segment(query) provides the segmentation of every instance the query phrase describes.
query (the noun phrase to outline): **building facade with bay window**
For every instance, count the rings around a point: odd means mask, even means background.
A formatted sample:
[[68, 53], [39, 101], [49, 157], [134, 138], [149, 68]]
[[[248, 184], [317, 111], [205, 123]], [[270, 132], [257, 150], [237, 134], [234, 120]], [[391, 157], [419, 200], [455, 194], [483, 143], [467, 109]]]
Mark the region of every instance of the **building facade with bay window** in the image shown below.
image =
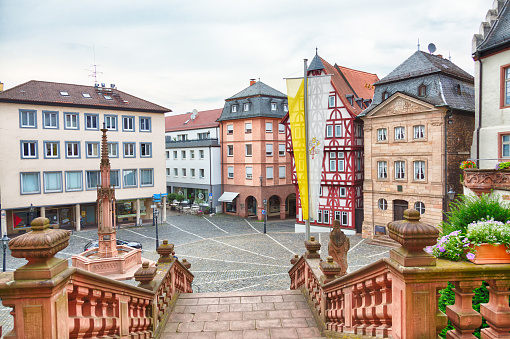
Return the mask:
[[120, 91], [113, 86], [90, 86], [38, 81], [30, 81], [0, 92], [0, 115], [2, 119], [0, 130], [0, 199], [2, 234], [12, 234], [29, 230], [30, 219], [41, 216], [49, 218], [52, 226], [79, 230], [82, 225], [97, 225], [96, 207], [97, 187], [100, 183], [100, 156], [101, 128], [107, 128], [108, 148], [111, 165], [111, 181], [116, 190], [118, 223], [139, 223], [141, 219], [152, 219], [151, 198], [153, 194], [166, 191], [164, 176], [164, 113], [171, 110]]

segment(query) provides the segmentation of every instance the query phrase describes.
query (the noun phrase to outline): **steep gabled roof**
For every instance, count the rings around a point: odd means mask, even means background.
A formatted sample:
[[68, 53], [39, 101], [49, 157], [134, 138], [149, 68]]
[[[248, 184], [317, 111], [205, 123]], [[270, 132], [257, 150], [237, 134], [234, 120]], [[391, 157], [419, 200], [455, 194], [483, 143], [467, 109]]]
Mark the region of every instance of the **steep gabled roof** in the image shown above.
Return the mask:
[[398, 66], [389, 74], [374, 85], [378, 85], [421, 76], [437, 73], [443, 73], [467, 81], [473, 82], [474, 80], [473, 76], [472, 76], [450, 61], [439, 56], [420, 51], [416, 51], [406, 60]]
[[325, 68], [320, 57], [316, 54], [309, 66], [307, 70], [308, 71], [321, 70]]
[[[480, 41], [477, 41], [478, 43], [475, 53], [477, 52], [482, 53], [505, 45], [510, 46], [510, 0], [505, 0], [501, 7], [496, 1], [495, 4], [495, 8], [489, 12], [485, 19], [492, 18], [495, 10], [497, 13], [497, 18], [493, 21], [489, 19], [487, 23], [482, 23], [482, 27], [491, 27], [485, 36], [480, 36]], [[478, 38], [476, 35], [474, 39]]]
[[260, 81], [257, 81], [256, 83], [246, 88], [240, 92], [226, 99], [227, 101], [235, 99], [258, 96], [262, 95], [263, 96], [274, 97], [287, 98], [287, 95], [267, 85]]
[[[158, 113], [172, 112], [171, 110], [164, 107], [136, 97], [113, 88], [107, 88], [61, 83], [32, 80], [6, 90], [0, 93], [0, 102], [32, 103], [37, 104], [62, 106], [71, 107], [77, 107], [98, 108], [119, 110], [153, 112]], [[64, 91], [69, 95], [61, 95]], [[88, 94], [87, 98], [82, 94]]]
[[210, 128], [219, 126], [219, 124], [216, 120], [220, 117], [223, 108], [210, 110], [201, 111], [196, 115], [195, 119], [191, 119], [192, 114], [191, 112], [183, 114], [170, 116], [165, 116], [165, 132], [171, 132], [206, 128]]

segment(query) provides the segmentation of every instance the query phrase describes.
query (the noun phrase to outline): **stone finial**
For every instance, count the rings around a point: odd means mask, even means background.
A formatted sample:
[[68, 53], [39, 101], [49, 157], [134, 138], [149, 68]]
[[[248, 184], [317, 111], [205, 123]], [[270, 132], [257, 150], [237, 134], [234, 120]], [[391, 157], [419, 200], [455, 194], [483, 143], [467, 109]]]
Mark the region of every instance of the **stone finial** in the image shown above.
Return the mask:
[[332, 256], [328, 256], [326, 262], [322, 261], [319, 266], [324, 275], [320, 277], [321, 283], [325, 284], [335, 279], [335, 277], [341, 273], [342, 269], [340, 265], [336, 262], [334, 261]]
[[388, 223], [389, 237], [403, 245], [396, 249], [390, 250], [390, 257], [403, 266], [436, 266], [436, 258], [430, 254], [426, 253], [423, 249], [428, 246], [434, 245], [437, 241], [439, 234], [439, 230], [431, 225], [420, 222], [420, 213], [414, 209], [408, 209], [404, 211], [404, 220], [395, 221]]
[[186, 260], [188, 259], [182, 259], [182, 260], [181, 264], [187, 269], [189, 270], [191, 266], [191, 263]]
[[18, 258], [25, 258], [29, 263], [17, 269], [14, 273], [14, 280], [45, 280], [50, 279], [57, 274], [68, 268], [67, 260], [55, 258], [55, 254], [67, 247], [69, 242], [70, 235], [69, 231], [60, 229], [56, 230], [49, 228], [49, 219], [41, 217], [34, 219], [31, 223], [31, 231], [27, 233], [10, 240], [8, 245], [12, 256]]
[[292, 258], [291, 259], [291, 264], [294, 265], [296, 264], [299, 259], [299, 255], [298, 254], [294, 254], [296, 255]]
[[173, 262], [174, 258], [173, 257], [174, 249], [174, 245], [169, 243], [167, 239], [163, 239], [163, 244], [158, 247], [156, 251], [160, 256], [159, 260], [158, 258], [158, 263], [168, 263]]
[[316, 252], [321, 249], [321, 244], [317, 241], [316, 241], [314, 236], [311, 236], [309, 241], [305, 241], [305, 246], [308, 251], [306, 252], [305, 257], [309, 259], [320, 259], [320, 254]]
[[135, 272], [134, 276], [135, 280], [139, 282], [139, 287], [146, 288], [144, 289], [152, 290], [153, 288], [150, 284], [156, 275], [158, 269], [154, 266], [149, 268], [149, 262], [143, 262], [141, 267]]

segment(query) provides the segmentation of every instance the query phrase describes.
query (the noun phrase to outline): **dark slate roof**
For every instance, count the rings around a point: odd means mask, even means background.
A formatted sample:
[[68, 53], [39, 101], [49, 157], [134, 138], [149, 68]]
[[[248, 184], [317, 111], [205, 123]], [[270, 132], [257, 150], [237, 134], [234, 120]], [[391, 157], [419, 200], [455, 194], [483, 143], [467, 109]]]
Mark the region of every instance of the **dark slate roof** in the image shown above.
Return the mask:
[[307, 70], [308, 71], [320, 70], [325, 69], [320, 57], [316, 54], [309, 66]]
[[216, 121], [220, 116], [222, 112], [222, 108], [210, 110], [201, 111], [196, 115], [195, 119], [191, 119], [192, 113], [190, 112], [184, 114], [168, 116], [165, 117], [165, 132], [170, 132], [215, 127], [219, 126], [219, 123]]
[[[259, 81], [226, 100], [221, 116], [217, 121], [235, 120], [240, 119], [265, 117], [281, 119], [285, 115], [284, 108], [284, 104], [287, 104], [287, 96], [280, 92]], [[276, 103], [277, 111], [271, 111], [271, 103]], [[245, 102], [249, 104], [248, 112], [243, 110]], [[237, 105], [237, 112], [232, 112], [232, 105]]]
[[481, 44], [477, 48], [477, 52], [485, 52], [491, 49], [496, 48], [506, 43], [510, 43], [510, 0], [506, 0], [506, 1], [496, 21], [492, 26], [491, 29]]
[[[412, 58], [419, 52], [417, 52], [383, 79], [375, 84], [375, 90], [372, 102], [368, 108], [359, 115], [361, 117], [365, 116], [383, 101], [382, 96], [386, 91], [391, 96], [398, 92], [411, 96], [435, 106], [447, 106], [451, 108], [470, 112], [474, 112], [475, 105], [474, 94], [474, 80], [472, 76], [458, 76], [461, 74], [468, 74], [449, 61], [444, 65], [448, 65], [448, 70], [454, 70], [455, 75], [445, 71], [423, 72], [420, 76], [414, 73], [410, 74], [406, 77], [402, 71], [403, 64], [406, 69], [412, 69], [413, 62], [417, 63], [417, 70], [424, 64], [421, 56]], [[418, 88], [422, 85], [427, 85], [427, 93], [425, 97], [419, 97], [418, 92]], [[399, 75], [396, 77], [390, 78], [391, 74]], [[388, 78], [396, 80], [383, 81]], [[434, 60], [440, 58], [433, 55]], [[460, 94], [458, 94], [458, 88], [460, 85]], [[426, 53], [420, 52], [420, 54], [429, 55]]]
[[472, 76], [450, 61], [439, 56], [420, 51], [417, 51], [401, 64], [394, 69], [391, 73], [373, 85], [379, 85], [413, 77], [418, 77], [435, 73], [444, 73], [464, 80], [473, 82], [474, 80], [473, 76]]
[[[69, 107], [76, 107], [97, 108], [118, 110], [135, 111], [162, 113], [171, 112], [169, 109], [120, 91], [115, 88], [106, 88], [63, 83], [49, 82], [32, 80], [6, 90], [0, 93], [0, 102], [7, 102], [37, 104], [50, 105], [55, 105]], [[83, 93], [89, 94], [90, 98], [83, 97]], [[61, 95], [61, 91], [68, 93], [68, 96]], [[111, 97], [111, 100], [106, 99], [105, 95]]]
[[238, 93], [225, 100], [229, 100], [242, 98], [251, 97], [259, 95], [271, 97], [276, 97], [287, 98], [287, 95], [267, 85], [260, 81], [257, 81], [256, 83], [250, 86]]

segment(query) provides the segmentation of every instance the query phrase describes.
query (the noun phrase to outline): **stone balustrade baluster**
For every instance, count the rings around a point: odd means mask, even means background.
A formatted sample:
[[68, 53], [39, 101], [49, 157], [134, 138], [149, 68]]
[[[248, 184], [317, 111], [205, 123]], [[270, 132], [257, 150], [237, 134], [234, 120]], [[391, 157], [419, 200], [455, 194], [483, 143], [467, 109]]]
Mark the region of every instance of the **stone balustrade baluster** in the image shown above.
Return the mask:
[[376, 284], [375, 279], [370, 279], [365, 282], [366, 289], [367, 287], [369, 292], [368, 292], [370, 300], [370, 305], [367, 306], [365, 314], [367, 319], [370, 323], [366, 329], [366, 334], [370, 336], [376, 336], [376, 330], [381, 324], [377, 316], [376, 311], [377, 306], [381, 304], [382, 300], [381, 296], [380, 287]]
[[366, 335], [367, 333], [367, 327], [368, 327], [370, 323], [369, 319], [367, 315], [367, 312], [371, 304], [369, 290], [365, 284], [365, 282], [358, 283], [358, 287], [361, 292], [361, 296], [362, 304], [360, 309], [360, 313], [361, 325], [357, 328], [357, 332], [355, 333]]
[[129, 333], [134, 333], [138, 332], [138, 325], [139, 327], [137, 316], [136, 307], [138, 300], [139, 299], [135, 297], [131, 297], [129, 302], [128, 305], [128, 317], [130, 320]]
[[352, 307], [352, 323], [351, 328], [353, 333], [358, 333], [357, 330], [362, 324], [362, 313], [361, 304], [362, 306], [361, 290], [358, 289], [358, 284], [356, 284], [352, 286], [352, 298], [353, 302]]
[[375, 313], [380, 323], [376, 330], [375, 336], [386, 337], [390, 334], [391, 330], [391, 310], [392, 302], [391, 285], [391, 281], [387, 273], [377, 277], [375, 281], [379, 288], [381, 301], [376, 307]]
[[489, 303], [481, 305], [480, 310], [481, 314], [486, 320], [489, 327], [481, 330], [482, 338], [510, 338], [509, 332], [510, 330], [510, 318], [509, 295], [510, 281], [506, 280], [490, 280], [487, 288], [489, 292]]
[[446, 338], [450, 339], [465, 338], [476, 338], [473, 334], [474, 330], [481, 326], [482, 320], [482, 316], [472, 308], [472, 299], [475, 294], [473, 290], [480, 286], [480, 282], [472, 281], [454, 281], [455, 304], [446, 307], [446, 313], [453, 326], [455, 329], [447, 332]]
[[100, 314], [98, 314], [96, 307], [101, 304], [100, 300], [102, 293], [101, 291], [96, 289], [92, 289], [91, 292], [90, 312], [92, 320], [91, 319], [93, 326], [92, 335], [97, 338], [98, 333], [104, 329], [105, 324], [104, 319], [100, 318]]

